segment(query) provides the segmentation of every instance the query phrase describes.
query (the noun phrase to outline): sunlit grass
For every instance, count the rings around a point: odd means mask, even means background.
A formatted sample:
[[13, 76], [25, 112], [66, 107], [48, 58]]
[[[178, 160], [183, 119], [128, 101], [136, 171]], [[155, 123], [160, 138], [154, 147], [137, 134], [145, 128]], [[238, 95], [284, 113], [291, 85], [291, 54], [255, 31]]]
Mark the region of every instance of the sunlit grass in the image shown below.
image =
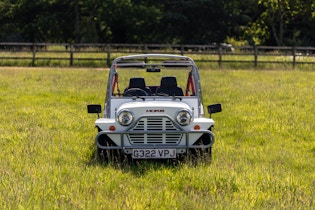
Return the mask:
[[205, 105], [220, 102], [223, 106], [223, 112], [213, 115], [216, 122], [215, 130], [216, 138], [213, 150], [213, 158], [211, 162], [201, 160], [196, 164], [189, 161], [174, 164], [149, 161], [131, 164], [104, 164], [95, 158], [94, 138], [96, 133], [93, 123], [97, 116], [87, 114], [86, 105], [90, 103], [103, 104], [105, 94], [107, 71], [102, 69], [46, 68], [28, 68], [0, 67], [0, 105], [2, 109], [0, 129], [0, 206], [5, 209], [210, 209], [313, 209], [315, 196], [315, 117], [313, 113], [315, 102], [314, 72], [281, 70], [274, 71], [220, 70], [201, 70], [201, 81]]

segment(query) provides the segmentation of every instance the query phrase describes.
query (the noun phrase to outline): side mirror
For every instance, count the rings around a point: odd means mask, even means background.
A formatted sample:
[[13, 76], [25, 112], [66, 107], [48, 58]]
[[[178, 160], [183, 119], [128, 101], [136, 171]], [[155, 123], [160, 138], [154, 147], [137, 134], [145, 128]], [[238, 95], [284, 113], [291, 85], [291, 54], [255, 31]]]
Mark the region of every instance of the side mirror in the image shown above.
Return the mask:
[[94, 113], [98, 114], [102, 112], [102, 108], [101, 105], [97, 104], [89, 104], [91, 105], [87, 105], [88, 114], [89, 113]]
[[211, 114], [219, 112], [223, 111], [222, 110], [221, 104], [211, 104], [213, 105], [208, 105], [207, 108], [208, 108], [208, 112], [210, 115], [211, 117]]

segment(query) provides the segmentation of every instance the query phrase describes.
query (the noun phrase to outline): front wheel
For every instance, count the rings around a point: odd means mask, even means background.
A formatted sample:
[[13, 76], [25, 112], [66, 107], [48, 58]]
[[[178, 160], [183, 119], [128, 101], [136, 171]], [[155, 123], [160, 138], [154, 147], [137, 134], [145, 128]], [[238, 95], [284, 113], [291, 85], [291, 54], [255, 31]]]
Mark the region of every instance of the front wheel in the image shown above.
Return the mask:
[[195, 149], [197, 148], [191, 149], [190, 148], [190, 153], [194, 159], [200, 159], [198, 158], [205, 159], [210, 159], [211, 161], [212, 157], [212, 147], [208, 147], [210, 148], [201, 148]]
[[97, 147], [97, 152], [98, 158], [102, 161], [106, 162], [107, 163], [117, 163], [121, 162], [122, 158], [123, 159], [120, 151], [118, 150], [106, 150], [98, 148]]
[[[214, 136], [206, 133], [204, 133], [198, 140], [198, 141], [193, 144], [196, 145], [200, 145], [198, 146], [207, 145], [211, 147], [203, 148], [194, 148], [190, 149], [190, 153], [196, 158], [200, 158], [204, 159], [207, 158], [211, 159], [212, 157], [212, 145], [214, 141]], [[210, 130], [211, 132], [211, 129]]]

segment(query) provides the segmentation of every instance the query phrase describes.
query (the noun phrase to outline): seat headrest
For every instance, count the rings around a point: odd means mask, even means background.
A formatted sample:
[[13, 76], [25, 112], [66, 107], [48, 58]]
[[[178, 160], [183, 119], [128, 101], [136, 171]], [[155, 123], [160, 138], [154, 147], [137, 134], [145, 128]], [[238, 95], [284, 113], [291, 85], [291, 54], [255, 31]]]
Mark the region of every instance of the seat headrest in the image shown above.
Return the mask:
[[130, 78], [129, 87], [130, 88], [139, 88], [144, 89], [146, 86], [144, 78]]
[[168, 88], [173, 87], [177, 87], [177, 82], [176, 77], [172, 76], [168, 76], [170, 77], [162, 77], [160, 86], [162, 87], [166, 87]]

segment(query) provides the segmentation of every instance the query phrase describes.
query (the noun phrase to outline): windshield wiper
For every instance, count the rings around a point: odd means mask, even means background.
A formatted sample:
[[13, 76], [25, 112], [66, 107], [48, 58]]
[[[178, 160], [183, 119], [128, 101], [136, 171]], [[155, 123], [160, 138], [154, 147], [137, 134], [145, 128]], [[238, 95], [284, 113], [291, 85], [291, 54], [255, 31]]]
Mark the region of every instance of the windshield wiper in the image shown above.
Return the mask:
[[162, 93], [157, 93], [157, 96], [163, 96], [172, 97], [173, 100], [180, 99], [178, 100], [182, 101], [182, 97], [174, 95], [170, 95], [166, 93], [164, 93], [160, 92]]
[[182, 101], [182, 97], [177, 96], [173, 95], [172, 98], [173, 96], [173, 100], [180, 99], [178, 100]]
[[139, 99], [143, 99], [141, 100], [145, 101], [145, 98], [137, 95], [138, 96], [133, 96], [132, 99], [134, 100]]

